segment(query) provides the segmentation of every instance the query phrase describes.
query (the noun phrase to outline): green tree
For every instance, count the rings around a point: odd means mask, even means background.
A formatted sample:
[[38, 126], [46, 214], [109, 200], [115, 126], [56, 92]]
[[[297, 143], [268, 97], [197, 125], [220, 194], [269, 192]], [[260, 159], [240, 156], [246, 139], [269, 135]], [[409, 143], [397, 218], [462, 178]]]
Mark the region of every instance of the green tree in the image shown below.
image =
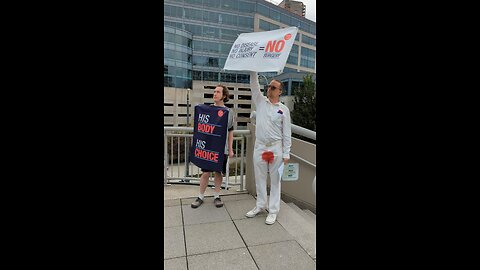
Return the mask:
[[316, 82], [312, 79], [312, 74], [307, 74], [303, 79], [303, 85], [296, 89], [294, 89], [294, 108], [291, 114], [293, 124], [303, 127], [310, 130], [316, 131]]

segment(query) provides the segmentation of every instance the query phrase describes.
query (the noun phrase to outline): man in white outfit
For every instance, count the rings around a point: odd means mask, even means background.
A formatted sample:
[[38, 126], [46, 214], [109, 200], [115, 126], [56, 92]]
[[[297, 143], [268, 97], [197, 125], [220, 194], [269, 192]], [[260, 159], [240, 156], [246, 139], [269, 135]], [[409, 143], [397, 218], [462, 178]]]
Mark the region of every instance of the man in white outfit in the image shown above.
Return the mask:
[[266, 219], [266, 224], [274, 224], [280, 209], [281, 175], [278, 170], [282, 164], [286, 165], [290, 157], [291, 139], [291, 122], [289, 109], [284, 104], [280, 103], [280, 96], [282, 92], [282, 85], [280, 81], [272, 80], [269, 85], [267, 91], [267, 97], [263, 96], [260, 90], [257, 72], [250, 72], [250, 85], [252, 93], [252, 99], [256, 107], [256, 139], [254, 149], [253, 158], [257, 196], [256, 207], [246, 214], [247, 217], [253, 217], [263, 210], [267, 208], [267, 172], [269, 172], [271, 181], [270, 192], [270, 198], [268, 204], [268, 209], [269, 213]]

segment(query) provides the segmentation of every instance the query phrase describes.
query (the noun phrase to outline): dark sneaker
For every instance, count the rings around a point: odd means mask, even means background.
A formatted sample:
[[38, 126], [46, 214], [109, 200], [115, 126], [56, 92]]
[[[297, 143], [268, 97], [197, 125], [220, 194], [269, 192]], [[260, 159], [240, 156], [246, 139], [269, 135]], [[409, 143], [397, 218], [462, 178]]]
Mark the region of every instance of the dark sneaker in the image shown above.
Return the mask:
[[223, 205], [223, 203], [220, 198], [219, 196], [218, 198], [216, 198], [214, 199], [214, 203], [217, 208], [220, 207], [224, 206]]
[[200, 206], [203, 202], [203, 200], [199, 198], [197, 198], [191, 205], [192, 208], [196, 208]]

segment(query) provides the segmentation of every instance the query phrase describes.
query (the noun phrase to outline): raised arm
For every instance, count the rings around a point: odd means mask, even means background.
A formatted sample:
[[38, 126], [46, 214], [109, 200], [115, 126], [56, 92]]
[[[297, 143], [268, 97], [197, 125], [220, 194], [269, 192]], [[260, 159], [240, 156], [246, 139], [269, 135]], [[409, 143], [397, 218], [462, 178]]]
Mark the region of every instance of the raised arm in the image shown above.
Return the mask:
[[255, 104], [258, 104], [263, 98], [263, 96], [260, 90], [260, 85], [258, 79], [258, 73], [253, 71], [251, 71], [250, 74], [250, 88], [251, 86], [252, 99]]

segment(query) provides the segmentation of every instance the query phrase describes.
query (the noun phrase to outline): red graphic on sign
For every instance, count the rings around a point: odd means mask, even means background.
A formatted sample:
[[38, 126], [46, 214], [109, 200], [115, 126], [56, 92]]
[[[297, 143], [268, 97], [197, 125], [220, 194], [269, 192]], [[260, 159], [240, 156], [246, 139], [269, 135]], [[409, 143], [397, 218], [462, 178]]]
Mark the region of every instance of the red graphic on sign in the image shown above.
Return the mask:
[[265, 51], [268, 52], [273, 52], [273, 51], [277, 52], [281, 52], [283, 49], [285, 45], [285, 41], [284, 40], [280, 40], [278, 41], [274, 40], [272, 41], [268, 41]]
[[284, 40], [289, 40], [292, 36], [290, 33], [288, 34], [286, 34], [284, 38], [286, 39]]
[[223, 116], [224, 112], [222, 110], [218, 110], [218, 116], [221, 117]]

